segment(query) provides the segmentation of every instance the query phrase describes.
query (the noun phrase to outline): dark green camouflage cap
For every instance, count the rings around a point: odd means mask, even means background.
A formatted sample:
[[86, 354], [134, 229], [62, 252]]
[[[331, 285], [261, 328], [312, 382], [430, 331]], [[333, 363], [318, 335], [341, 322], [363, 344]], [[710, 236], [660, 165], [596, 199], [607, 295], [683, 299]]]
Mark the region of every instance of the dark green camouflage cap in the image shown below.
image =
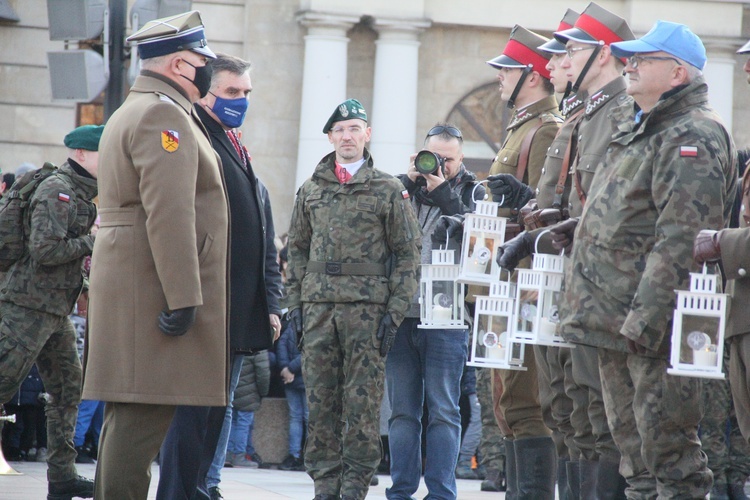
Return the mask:
[[330, 131], [335, 122], [353, 119], [360, 119], [366, 122], [368, 121], [367, 114], [361, 103], [355, 99], [351, 98], [338, 105], [326, 123], [323, 129], [323, 133], [326, 134]]

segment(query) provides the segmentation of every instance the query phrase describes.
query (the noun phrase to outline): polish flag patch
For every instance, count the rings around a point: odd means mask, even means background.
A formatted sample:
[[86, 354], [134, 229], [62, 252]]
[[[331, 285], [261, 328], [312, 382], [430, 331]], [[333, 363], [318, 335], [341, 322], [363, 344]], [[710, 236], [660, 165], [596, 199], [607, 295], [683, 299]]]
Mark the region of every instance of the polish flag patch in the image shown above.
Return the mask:
[[408, 199], [410, 197], [408, 191], [406, 190], [404, 190], [401, 192], [403, 200], [404, 199]]
[[698, 148], [695, 146], [681, 146], [680, 149], [680, 157], [697, 157], [698, 155]]
[[63, 193], [59, 192], [61, 193], [58, 193], [58, 200], [65, 202], [69, 202], [70, 200], [70, 195]]

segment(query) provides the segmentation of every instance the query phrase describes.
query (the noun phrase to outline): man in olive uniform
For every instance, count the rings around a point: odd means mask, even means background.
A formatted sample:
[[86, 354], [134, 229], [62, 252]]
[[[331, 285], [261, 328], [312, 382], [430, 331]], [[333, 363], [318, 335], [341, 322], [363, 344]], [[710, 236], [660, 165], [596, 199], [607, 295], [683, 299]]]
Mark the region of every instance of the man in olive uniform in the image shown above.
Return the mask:
[[[101, 433], [96, 478], [96, 499], [147, 497], [151, 465], [169, 428], [177, 406], [227, 406], [228, 386], [227, 277], [228, 237], [228, 206], [219, 161], [193, 105], [210, 90], [211, 74], [206, 60], [216, 57], [207, 45], [199, 13], [195, 11], [149, 22], [128, 39], [137, 42], [142, 68], [124, 104], [111, 116], [102, 138], [102, 168], [99, 176], [101, 225], [92, 259], [88, 338], [83, 397], [105, 401], [105, 420]], [[196, 442], [192, 452], [200, 456], [204, 443]], [[190, 492], [173, 491], [174, 498], [185, 498]]]
[[75, 329], [69, 317], [83, 287], [83, 259], [93, 251], [94, 235], [89, 233], [96, 218], [96, 207], [92, 201], [97, 195], [98, 150], [103, 126], [88, 125], [75, 129], [65, 137], [64, 142], [69, 151], [69, 158], [58, 170], [40, 183], [29, 200], [24, 226], [27, 238], [23, 255], [2, 277], [0, 295], [0, 403], [8, 401], [19, 388], [35, 361], [49, 398], [45, 408], [47, 423], [49, 499], [92, 498], [94, 481], [78, 476], [75, 465], [74, 435], [81, 394], [81, 366], [78, 356]]
[[565, 294], [569, 309], [563, 319], [563, 330], [598, 348], [603, 397], [612, 435], [621, 455], [620, 472], [628, 481], [628, 497], [705, 498], [711, 487], [712, 477], [698, 439], [698, 425], [702, 416], [700, 379], [666, 374], [671, 339], [669, 328], [675, 305], [675, 289], [687, 289], [693, 243], [698, 227], [721, 228], [729, 220], [736, 187], [736, 154], [730, 134], [708, 105], [708, 89], [701, 72], [707, 58], [701, 40], [682, 24], [659, 21], [642, 39], [611, 43], [613, 56], [629, 58], [625, 70], [630, 81], [627, 90], [636, 103], [626, 102], [610, 111], [617, 128], [602, 158], [607, 168], [597, 170], [572, 245], [572, 271], [568, 273]]
[[336, 107], [323, 129], [335, 150], [320, 161], [312, 176], [298, 191], [289, 231], [288, 304], [290, 319], [298, 335], [302, 334], [302, 366], [309, 408], [309, 424], [305, 455], [306, 471], [314, 479], [316, 500], [362, 499], [366, 496], [371, 478], [381, 459], [378, 415], [384, 390], [385, 358], [418, 285], [418, 266], [420, 261], [421, 233], [406, 190], [397, 179], [373, 168], [373, 160], [365, 146], [371, 135], [365, 110], [357, 100], [349, 99]]
[[[537, 49], [548, 39], [517, 25], [511, 31], [510, 38], [501, 55], [487, 63], [498, 70], [501, 97], [514, 111], [508, 129], [508, 135], [490, 169], [490, 174], [511, 174], [521, 181], [535, 188], [539, 180], [547, 151], [558, 131], [562, 121], [547, 67], [551, 53]], [[538, 374], [533, 350], [525, 350], [527, 371], [507, 370], [493, 370], [493, 383], [493, 398], [513, 434], [505, 438], [507, 485], [508, 495], [523, 498], [554, 498], [556, 461], [554, 444], [550, 436], [550, 430], [544, 425], [539, 398]], [[501, 203], [500, 216], [509, 217], [515, 222], [518, 216], [518, 210], [529, 201], [531, 194], [518, 192], [512, 197], [493, 191], [494, 200]], [[490, 176], [488, 185], [492, 191], [496, 177]]]
[[[572, 186], [567, 205], [567, 215], [573, 218], [551, 227], [553, 238], [556, 233], [572, 233], [585, 201], [586, 195], [591, 189], [594, 172], [606, 166], [601, 161], [615, 127], [609, 116], [609, 111], [629, 99], [625, 93], [626, 82], [621, 75], [624, 62], [612, 55], [609, 45], [614, 42], [633, 39], [633, 35], [624, 19], [591, 2], [576, 21], [572, 28], [555, 32], [555, 40], [566, 45], [567, 57], [563, 58], [562, 65], [572, 83], [572, 90], [586, 95], [581, 115], [572, 123], [571, 146], [566, 153], [570, 158]], [[578, 345], [570, 351], [571, 362], [570, 375], [566, 381], [566, 390], [573, 403], [573, 410], [570, 416], [575, 433], [574, 438], [576, 448], [580, 451], [580, 461], [571, 463], [571, 486], [580, 487], [580, 496], [606, 498], [623, 494], [625, 482], [618, 472], [620, 455], [610, 433], [603, 403], [596, 348], [585, 344], [585, 337], [569, 335], [562, 329], [562, 336]], [[532, 252], [534, 239], [540, 232], [536, 231], [508, 244], [500, 259], [505, 266], [513, 267], [514, 263]], [[559, 306], [561, 316], [572, 312], [562, 296]], [[540, 249], [547, 251], [555, 251], [543, 244], [549, 239], [544, 237]], [[575, 470], [580, 471], [575, 479]]]
[[[727, 289], [732, 294], [732, 303], [741, 305], [730, 307], [726, 336], [729, 358], [729, 385], [738, 427], [745, 441], [744, 446], [740, 445], [733, 437], [734, 425], [730, 432], [728, 472], [724, 478], [724, 485], [730, 498], [743, 498], [742, 493], [746, 477], [744, 473], [747, 469], [746, 457], [737, 457], [737, 451], [745, 448], [750, 440], [750, 379], [748, 367], [750, 362], [750, 313], [747, 307], [743, 307], [750, 295], [750, 279], [747, 278], [750, 267], [747, 250], [750, 240], [750, 173], [746, 168], [740, 192], [741, 198], [740, 228], [717, 230], [701, 230], [695, 239], [693, 255], [697, 263], [701, 265], [705, 262], [721, 262], [723, 271], [730, 282]], [[716, 487], [721, 478], [717, 478], [709, 455], [709, 466], [714, 472], [714, 487], [711, 492], [711, 497], [718, 496], [722, 491]], [[750, 40], [737, 51], [738, 54], [750, 54]], [[744, 68], [750, 83], [750, 57], [745, 63]], [[706, 408], [707, 415], [711, 414], [712, 408]], [[721, 390], [726, 390], [726, 384], [722, 384]], [[715, 436], [717, 440], [724, 436]], [[702, 441], [706, 444], [702, 433]], [[708, 386], [715, 387], [713, 383]]]

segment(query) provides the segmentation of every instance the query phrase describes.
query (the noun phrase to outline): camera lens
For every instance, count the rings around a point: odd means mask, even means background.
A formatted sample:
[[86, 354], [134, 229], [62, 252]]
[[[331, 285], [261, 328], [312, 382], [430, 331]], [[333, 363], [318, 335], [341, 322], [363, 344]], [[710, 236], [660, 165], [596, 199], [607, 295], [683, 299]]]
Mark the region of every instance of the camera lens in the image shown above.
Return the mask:
[[436, 154], [427, 150], [422, 150], [417, 155], [415, 159], [415, 169], [421, 174], [434, 174], [441, 165], [441, 158]]

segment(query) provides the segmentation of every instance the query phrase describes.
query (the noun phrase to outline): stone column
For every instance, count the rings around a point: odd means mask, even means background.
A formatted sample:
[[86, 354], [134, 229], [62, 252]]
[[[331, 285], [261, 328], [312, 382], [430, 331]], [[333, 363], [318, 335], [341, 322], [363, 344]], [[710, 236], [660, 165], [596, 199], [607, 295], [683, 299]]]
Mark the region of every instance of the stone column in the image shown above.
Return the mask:
[[308, 11], [300, 14], [296, 20], [308, 29], [308, 33], [305, 37], [305, 50], [302, 92], [300, 110], [300, 127], [295, 189], [311, 176], [318, 161], [332, 150], [326, 135], [322, 133], [322, 128], [335, 107], [346, 99], [347, 77], [347, 47], [349, 40], [346, 34], [360, 19], [356, 16], [345, 16]]
[[373, 28], [380, 34], [376, 44], [376, 53], [371, 121], [373, 132], [370, 146], [377, 168], [392, 174], [404, 173], [408, 166], [408, 156], [414, 152], [417, 115], [418, 65], [419, 34], [432, 24], [426, 20], [374, 19]]
[[741, 45], [737, 40], [722, 38], [702, 37], [707, 53], [707, 62], [703, 72], [709, 88], [709, 103], [722, 118], [728, 130], [732, 131], [733, 111], [733, 89], [734, 73], [736, 61], [735, 52]]

